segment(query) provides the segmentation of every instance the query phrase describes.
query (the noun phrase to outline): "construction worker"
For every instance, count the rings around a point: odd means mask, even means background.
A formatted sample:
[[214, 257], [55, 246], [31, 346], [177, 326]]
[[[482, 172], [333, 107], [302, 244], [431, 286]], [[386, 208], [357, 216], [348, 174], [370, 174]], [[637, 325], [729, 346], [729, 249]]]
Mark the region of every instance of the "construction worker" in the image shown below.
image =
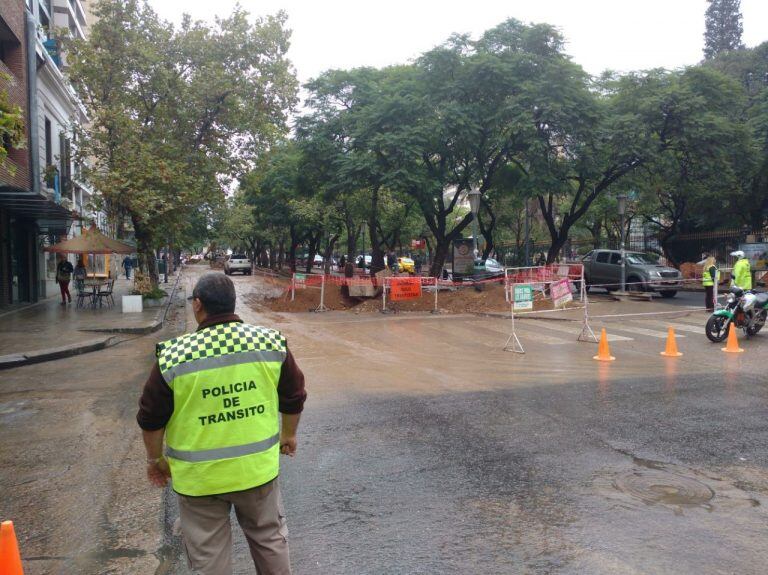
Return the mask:
[[157, 344], [157, 362], [143, 391], [137, 416], [147, 453], [147, 477], [154, 486], [163, 487], [172, 478], [172, 488], [178, 493], [181, 532], [191, 568], [201, 575], [230, 575], [232, 571], [230, 511], [233, 506], [248, 543], [257, 572], [263, 575], [289, 575], [291, 571], [288, 552], [287, 531], [278, 485], [279, 453], [293, 456], [296, 451], [296, 432], [306, 396], [304, 378], [285, 342], [285, 338], [275, 330], [246, 324], [234, 313], [236, 297], [233, 281], [221, 273], [207, 273], [200, 278], [192, 292], [192, 306], [198, 326], [197, 331]]
[[704, 258], [700, 263], [703, 267], [702, 284], [705, 289], [705, 306], [708, 311], [714, 311], [715, 304], [716, 304], [714, 296], [714, 287], [716, 283], [719, 283], [719, 271], [717, 267], [716, 260], [712, 255], [705, 253]]
[[752, 281], [750, 264], [743, 251], [738, 250], [731, 253], [730, 255], [737, 258], [737, 260], [733, 267], [732, 274], [731, 273], [732, 279], [731, 285], [736, 286], [746, 291], [751, 290], [752, 288]]

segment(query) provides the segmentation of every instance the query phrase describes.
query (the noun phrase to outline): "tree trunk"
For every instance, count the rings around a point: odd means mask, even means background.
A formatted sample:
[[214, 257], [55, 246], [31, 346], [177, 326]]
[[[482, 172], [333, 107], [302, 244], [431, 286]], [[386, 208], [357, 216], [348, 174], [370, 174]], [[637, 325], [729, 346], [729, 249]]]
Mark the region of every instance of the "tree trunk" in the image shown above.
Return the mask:
[[378, 188], [374, 188], [372, 192], [371, 203], [371, 211], [368, 224], [369, 232], [371, 243], [372, 257], [370, 271], [372, 276], [386, 268], [384, 261], [384, 254], [381, 248], [381, 243], [379, 239], [377, 230], [378, 226], [378, 208], [379, 192]]
[[284, 264], [285, 254], [285, 242], [284, 238], [280, 238], [278, 246], [277, 269], [282, 270]]
[[327, 246], [324, 252], [324, 272], [326, 275], [331, 273], [332, 254], [334, 246], [339, 237], [339, 233], [334, 233], [330, 238]]
[[553, 239], [547, 254], [546, 264], [549, 265], [555, 263], [560, 253], [568, 238], [568, 234], [569, 228], [561, 229], [560, 233]]
[[288, 259], [289, 266], [292, 273], [296, 273], [297, 266], [296, 263], [296, 251], [299, 244], [300, 240], [299, 236], [294, 226], [292, 224], [289, 229], [290, 237], [290, 243]]
[[311, 232], [308, 237], [308, 255], [306, 265], [306, 273], [311, 274], [315, 256], [318, 252], [322, 234], [322, 230], [318, 230], [314, 236]]
[[346, 239], [346, 259], [350, 259], [354, 261], [357, 250], [357, 243], [359, 236], [359, 226], [353, 222], [351, 216], [348, 216], [345, 222], [346, 232], [347, 230]]
[[488, 215], [489, 220], [487, 227], [484, 225], [485, 221], [482, 215], [482, 209], [477, 220], [481, 235], [485, 238], [485, 245], [482, 254], [482, 258], [483, 260], [487, 259], [495, 247], [494, 238], [494, 232], [496, 225], [496, 217], [488, 201], [483, 196], [481, 199], [481, 207], [484, 207]]
[[151, 285], [152, 289], [157, 289], [159, 281], [157, 262], [151, 242], [151, 235], [149, 231], [138, 219], [132, 218], [135, 236], [137, 243], [138, 265], [139, 269], [150, 278]]
[[451, 244], [450, 240], [445, 239], [441, 242], [437, 240], [434, 250], [432, 264], [430, 268], [430, 276], [440, 278], [448, 255]]

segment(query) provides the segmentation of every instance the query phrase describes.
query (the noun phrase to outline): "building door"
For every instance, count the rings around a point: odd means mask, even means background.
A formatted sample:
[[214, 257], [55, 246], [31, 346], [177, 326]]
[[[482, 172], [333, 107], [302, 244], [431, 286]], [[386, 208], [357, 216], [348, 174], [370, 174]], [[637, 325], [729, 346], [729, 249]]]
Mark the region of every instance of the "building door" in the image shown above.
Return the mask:
[[21, 219], [11, 218], [10, 232], [11, 280], [11, 303], [32, 302], [36, 300], [35, 296], [36, 268], [34, 259], [35, 249], [34, 223]]

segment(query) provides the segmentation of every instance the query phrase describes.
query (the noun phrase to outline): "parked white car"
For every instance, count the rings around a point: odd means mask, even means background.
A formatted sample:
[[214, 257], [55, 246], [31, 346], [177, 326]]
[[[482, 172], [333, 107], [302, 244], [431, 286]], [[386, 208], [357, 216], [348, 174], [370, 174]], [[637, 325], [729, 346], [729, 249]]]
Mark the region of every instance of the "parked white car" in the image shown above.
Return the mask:
[[251, 263], [247, 256], [240, 254], [233, 254], [228, 256], [224, 264], [224, 270], [225, 274], [230, 275], [236, 272], [240, 272], [246, 275], [250, 275], [252, 272]]

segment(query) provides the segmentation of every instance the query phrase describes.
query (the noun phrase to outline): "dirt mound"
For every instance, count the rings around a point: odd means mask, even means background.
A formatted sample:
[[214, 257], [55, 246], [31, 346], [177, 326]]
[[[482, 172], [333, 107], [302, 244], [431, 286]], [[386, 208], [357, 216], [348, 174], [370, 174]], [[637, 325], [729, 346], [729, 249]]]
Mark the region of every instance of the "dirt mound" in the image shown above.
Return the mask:
[[[481, 291], [472, 286], [457, 287], [453, 290], [441, 289], [438, 294], [438, 311], [445, 313], [509, 312], [509, 304], [505, 302], [503, 285], [492, 283], [481, 285]], [[367, 313], [380, 312], [382, 308], [382, 298], [352, 298], [343, 294], [340, 286], [328, 284], [325, 290], [324, 304], [328, 309], [338, 311], [353, 311], [357, 313]], [[283, 312], [305, 312], [315, 310], [320, 304], [320, 290], [315, 288], [308, 288], [295, 291], [295, 298], [292, 302], [290, 291], [277, 298], [263, 300], [263, 305], [274, 311]], [[428, 312], [434, 310], [434, 292], [424, 290], [420, 299], [393, 302], [388, 299], [387, 310], [407, 312]], [[534, 310], [553, 309], [552, 301], [537, 293], [534, 303]]]

